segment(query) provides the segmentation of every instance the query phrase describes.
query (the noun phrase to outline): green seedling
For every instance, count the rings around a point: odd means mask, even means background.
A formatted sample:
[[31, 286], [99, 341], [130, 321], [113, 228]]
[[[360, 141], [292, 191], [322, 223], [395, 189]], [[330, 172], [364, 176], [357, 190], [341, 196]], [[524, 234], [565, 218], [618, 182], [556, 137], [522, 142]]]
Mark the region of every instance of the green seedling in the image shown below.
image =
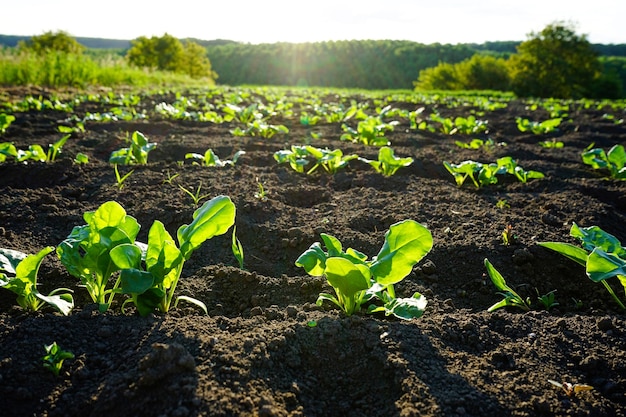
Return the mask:
[[74, 126], [67, 126], [61, 125], [57, 126], [57, 130], [61, 133], [66, 133], [71, 135], [73, 133], [84, 133], [85, 131], [84, 123], [79, 121], [77, 121]]
[[211, 194], [206, 194], [202, 195], [201, 192], [202, 183], [201, 182], [195, 192], [193, 192], [179, 184], [178, 183], [178, 187], [192, 199], [194, 207], [198, 206], [200, 201], [203, 200], [209, 196]]
[[38, 273], [42, 262], [45, 256], [54, 250], [54, 247], [48, 246], [32, 256], [21, 252], [8, 249], [0, 249], [0, 286], [17, 294], [17, 302], [20, 307], [30, 311], [37, 311], [45, 304], [52, 306], [64, 315], [68, 315], [74, 305], [74, 301], [70, 289], [64, 288], [59, 288], [54, 290], [47, 295], [42, 294], [37, 290]]
[[264, 188], [263, 184], [257, 179], [258, 190], [254, 195], [255, 198], [261, 201], [266, 201], [268, 197], [267, 198], [268, 193], [267, 192]]
[[516, 122], [518, 129], [520, 132], [524, 133], [529, 131], [536, 135], [545, 134], [551, 133], [558, 130], [558, 128], [561, 124], [562, 118], [556, 118], [550, 119], [540, 122], [531, 121], [525, 118], [517, 117]]
[[486, 257], [484, 263], [490, 278], [496, 288], [501, 291], [500, 293], [504, 298], [504, 299], [493, 305], [487, 310], [490, 312], [508, 306], [512, 306], [520, 308], [526, 311], [530, 311], [530, 299], [525, 300], [511, 288], [507, 284], [503, 277], [488, 260]]
[[385, 136], [385, 132], [389, 131], [393, 131], [398, 122], [386, 122], [382, 121], [382, 115], [378, 117], [373, 117], [371, 116], [362, 121], [358, 122], [356, 130], [346, 124], [342, 125], [342, 130], [347, 133], [342, 134], [340, 139], [354, 142], [355, 143], [362, 143], [369, 146], [389, 146], [390, 144]]
[[320, 116], [318, 115], [310, 115], [303, 111], [300, 117], [300, 123], [304, 126], [314, 126], [318, 124], [320, 120]]
[[8, 142], [2, 142], [4, 143], [0, 143], [0, 163], [5, 162], [8, 157], [13, 157], [11, 158], [17, 159], [18, 157], [18, 152], [16, 148], [12, 143]]
[[484, 164], [470, 160], [461, 162], [460, 164], [455, 164], [444, 161], [443, 163], [445, 167], [453, 176], [458, 187], [463, 185], [467, 178], [471, 179], [476, 188], [497, 183], [497, 179], [496, 174], [502, 173], [502, 170], [495, 164]]
[[495, 184], [499, 181], [496, 176], [507, 173], [515, 176], [520, 182], [524, 183], [533, 178], [537, 179], [545, 177], [543, 173], [536, 171], [526, 171], [515, 162], [510, 155], [497, 159], [496, 163], [484, 164], [470, 160], [464, 161], [459, 164], [454, 164], [444, 161], [444, 165], [449, 172], [453, 175], [458, 186], [462, 186], [466, 179], [469, 177], [477, 188], [491, 184]]
[[95, 210], [84, 213], [83, 217], [87, 224], [74, 227], [70, 234], [57, 248], [57, 255], [70, 274], [80, 279], [94, 302], [97, 303], [101, 312], [106, 311], [110, 306], [118, 289], [120, 282], [118, 277], [110, 287], [113, 274], [119, 270], [111, 258], [110, 252], [115, 247], [124, 244], [133, 244], [140, 228], [135, 218], [126, 214], [126, 212], [120, 204], [114, 201], [108, 201]]
[[174, 302], [174, 293], [185, 262], [198, 247], [207, 240], [227, 232], [234, 223], [236, 208], [228, 196], [218, 196], [206, 202], [194, 212], [192, 222], [188, 225], [182, 225], [177, 232], [178, 246], [161, 221], [155, 220], [148, 233], [148, 242], [145, 252], [138, 246], [130, 242], [117, 246], [111, 250], [111, 259], [120, 271], [121, 291], [132, 297], [124, 302], [123, 308], [130, 303], [134, 304], [140, 315], [144, 316], [156, 310], [166, 313], [170, 310], [173, 300], [175, 308], [180, 300], [187, 301], [199, 307], [207, 314], [206, 305], [197, 299], [186, 296], [178, 296]]
[[537, 293], [537, 299], [548, 312], [551, 308], [552, 308], [559, 305], [559, 304], [555, 299], [555, 294], [556, 290], [553, 290], [543, 295], [539, 295], [538, 290]]
[[[607, 152], [600, 148], [588, 149], [582, 153], [582, 159], [584, 163], [591, 166], [595, 169], [604, 169], [608, 170], [611, 178], [621, 180], [626, 180], [626, 152], [624, 146], [620, 145], [615, 145]], [[590, 145], [591, 148], [594, 145]]]
[[173, 181], [181, 174], [178, 173], [173, 175], [172, 176], [168, 170], [166, 173], [166, 179], [163, 180], [163, 183], [165, 184], [173, 185]]
[[414, 161], [412, 157], [399, 158], [401, 157], [395, 157], [393, 149], [386, 146], [380, 148], [378, 156], [378, 160], [370, 160], [358, 157], [359, 160], [368, 164], [374, 168], [379, 173], [387, 177], [394, 175], [400, 168], [411, 165]]
[[506, 143], [502, 142], [497, 143], [492, 139], [490, 138], [486, 140], [480, 139], [472, 139], [469, 143], [465, 143], [460, 141], [455, 141], [456, 146], [465, 149], [471, 149], [476, 150], [481, 148], [488, 152], [492, 151], [498, 146], [506, 146]]
[[114, 164], [114, 172], [118, 189], [121, 190], [123, 189], [125, 182], [134, 172], [134, 169], [131, 169], [129, 172], [122, 176], [119, 171], [118, 168], [118, 164]]
[[244, 269], [244, 250], [242, 245], [236, 235], [236, 226], [233, 227], [232, 237], [231, 241], [232, 241], [231, 245], [232, 251], [234, 256], [238, 262], [240, 269]]
[[134, 131], [130, 137], [126, 136], [126, 142], [129, 142], [129, 147], [118, 149], [120, 150], [113, 151], [109, 159], [109, 163], [124, 165], [138, 164], [143, 165], [147, 164], [149, 152], [153, 150], [158, 144], [153, 142], [149, 142], [142, 132]]
[[258, 104], [254, 103], [246, 107], [239, 106], [229, 103], [227, 103], [225, 107], [221, 110], [224, 112], [224, 121], [229, 122], [234, 120], [244, 124], [248, 124], [253, 122], [257, 120], [262, 120], [264, 116], [258, 109]]
[[9, 115], [2, 113], [0, 113], [0, 134], [4, 134], [9, 127], [15, 119], [15, 117], [14, 116], [9, 114]]
[[335, 174], [341, 169], [345, 168], [351, 160], [358, 158], [358, 155], [354, 154], [344, 156], [342, 151], [338, 149], [333, 150], [316, 148], [312, 146], [306, 146], [305, 149], [308, 154], [309, 155], [314, 158], [315, 162], [314, 166], [306, 172], [311, 175], [320, 165], [328, 174]]
[[43, 346], [45, 350], [46, 355], [42, 357], [43, 365], [44, 368], [50, 371], [57, 377], [58, 377], [63, 364], [66, 359], [72, 359], [75, 357], [72, 352], [63, 350], [56, 342], [51, 343], [53, 344]]
[[517, 239], [517, 237], [514, 233], [513, 231], [513, 227], [511, 225], [507, 225], [504, 229], [502, 233], [502, 239], [503, 243], [505, 246], [509, 246], [515, 243]]
[[185, 155], [185, 159], [192, 159], [194, 160], [193, 164], [208, 167], [220, 167], [231, 166], [235, 165], [240, 157], [245, 154], [245, 151], [240, 151], [236, 152], [231, 160], [222, 160], [214, 153], [212, 149], [208, 149], [204, 154], [205, 155], [194, 153], [188, 153]]
[[542, 246], [557, 252], [585, 267], [587, 276], [594, 282], [601, 282], [609, 293], [620, 307], [626, 311], [626, 307], [612, 289], [607, 280], [616, 276], [626, 292], [626, 249], [616, 237], [595, 226], [581, 228], [574, 222], [569, 232], [571, 236], [580, 240], [582, 248], [568, 243], [558, 242], [543, 242], [538, 244]]
[[294, 171], [301, 173], [305, 173], [305, 168], [309, 163], [308, 157], [309, 153], [306, 146], [292, 145], [290, 150], [281, 150], [274, 153], [274, 158], [279, 164], [288, 163]]
[[419, 292], [408, 298], [396, 298], [394, 284], [400, 282], [411, 272], [413, 267], [432, 249], [433, 240], [430, 231], [422, 225], [412, 220], [406, 220], [392, 225], [385, 235], [385, 242], [377, 256], [371, 260], [364, 254], [350, 247], [344, 251], [341, 242], [333, 236], [321, 233], [321, 237], [326, 250], [317, 241], [296, 260], [295, 265], [304, 268], [307, 273], [313, 276], [325, 276], [329, 284], [333, 287], [335, 294], [321, 293], [316, 303], [320, 305], [325, 301], [330, 301], [339, 307], [347, 315], [351, 315], [361, 310], [362, 305], [372, 300], [377, 299], [382, 302], [382, 306], [371, 304], [368, 308], [369, 313], [380, 312], [407, 320], [422, 316], [427, 301]]
[[509, 203], [508, 203], [506, 199], [501, 199], [497, 201], [495, 205], [496, 207], [497, 208], [503, 210], [501, 209], [506, 209], [511, 207]]
[[87, 155], [79, 152], [76, 155], [73, 162], [76, 164], [87, 164], [89, 161], [89, 159]]
[[290, 131], [286, 126], [282, 125], [273, 125], [266, 122], [262, 120], [256, 120], [246, 125], [246, 129], [242, 129], [238, 127], [229, 132], [235, 136], [259, 136], [265, 138], [271, 138], [277, 134], [282, 133], [286, 134]]
[[506, 157], [499, 158], [496, 163], [500, 170], [515, 176], [520, 182], [525, 183], [530, 179], [539, 179], [544, 178], [544, 174], [540, 172], [531, 170], [527, 171], [520, 167], [517, 163], [513, 158], [509, 156], [504, 156]]
[[53, 162], [55, 161], [57, 156], [61, 151], [62, 146], [63, 146], [70, 137], [71, 135], [70, 136], [69, 134], [64, 136], [59, 140], [53, 144], [49, 144], [49, 149], [47, 153], [47, 157], [46, 158], [47, 162]]
[[538, 145], [544, 148], [551, 149], [559, 149], [564, 147], [564, 143], [553, 138], [552, 140], [546, 141], [542, 141], [538, 142]]

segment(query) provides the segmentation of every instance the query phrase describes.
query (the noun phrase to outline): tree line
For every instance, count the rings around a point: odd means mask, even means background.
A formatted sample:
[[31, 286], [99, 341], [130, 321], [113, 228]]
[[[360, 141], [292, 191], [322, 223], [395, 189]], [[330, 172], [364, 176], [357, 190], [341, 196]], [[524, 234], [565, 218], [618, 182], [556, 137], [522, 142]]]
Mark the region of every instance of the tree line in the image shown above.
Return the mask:
[[[301, 43], [246, 44], [227, 40], [206, 41], [195, 39], [180, 40], [166, 34], [160, 37], [140, 37], [131, 41], [108, 40], [88, 38], [73, 38], [62, 32], [17, 39], [17, 47], [29, 46], [34, 49], [45, 47], [55, 49], [54, 42], [64, 41], [77, 51], [94, 54], [98, 51], [116, 52], [134, 66], [186, 73], [194, 77], [218, 78], [219, 84], [232, 85], [254, 84], [259, 85], [291, 85], [375, 89], [406, 89], [415, 87], [423, 89], [481, 89], [512, 90], [521, 95], [622, 97], [626, 91], [626, 45], [593, 45], [567, 25], [556, 22], [539, 33], [529, 34], [529, 39], [523, 42], [513, 41], [488, 42], [481, 44], [423, 44], [415, 42], [390, 40], [336, 41]], [[546, 38], [546, 33], [553, 37], [551, 47], [537, 48], [537, 38]], [[568, 90], [550, 87], [556, 77], [562, 83], [575, 85]], [[0, 34], [0, 44], [9, 44], [17, 38]], [[555, 61], [565, 69], [553, 68], [545, 63]], [[582, 73], [586, 73], [580, 83], [571, 81]], [[580, 46], [584, 52], [582, 57], [572, 54], [571, 50], [580, 51]], [[544, 56], [536, 56], [529, 61], [532, 53], [549, 54]], [[564, 44], [557, 38], [570, 37]], [[542, 67], [543, 74], [537, 74], [537, 67]], [[120, 48], [125, 41], [128, 48]], [[540, 78], [543, 84], [537, 86]], [[542, 40], [544, 46], [549, 42]]]

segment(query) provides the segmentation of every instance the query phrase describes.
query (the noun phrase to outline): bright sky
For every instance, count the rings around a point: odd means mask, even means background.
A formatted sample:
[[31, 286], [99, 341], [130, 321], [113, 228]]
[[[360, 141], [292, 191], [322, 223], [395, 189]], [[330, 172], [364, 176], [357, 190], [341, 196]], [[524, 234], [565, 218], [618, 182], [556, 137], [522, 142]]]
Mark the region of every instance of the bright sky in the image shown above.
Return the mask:
[[132, 39], [142, 36], [161, 36], [166, 32], [179, 38], [195, 38], [204, 40], [227, 39], [249, 43], [296, 42], [310, 42], [332, 40], [377, 39], [410, 40], [423, 43], [481, 43], [487, 41], [525, 40], [530, 31], [539, 31], [552, 21], [563, 20], [576, 23], [576, 33], [587, 35], [591, 43], [626, 43], [626, 30], [623, 30], [626, 16], [626, 0], [525, 0], [513, 2], [502, 0], [367, 0], [352, 1], [332, 0], [256, 0], [202, 1], [198, 0], [148, 1], [118, 0], [96, 1], [72, 0], [21, 0], [4, 2], [0, 35], [37, 35], [47, 31], [63, 30], [77, 37]]

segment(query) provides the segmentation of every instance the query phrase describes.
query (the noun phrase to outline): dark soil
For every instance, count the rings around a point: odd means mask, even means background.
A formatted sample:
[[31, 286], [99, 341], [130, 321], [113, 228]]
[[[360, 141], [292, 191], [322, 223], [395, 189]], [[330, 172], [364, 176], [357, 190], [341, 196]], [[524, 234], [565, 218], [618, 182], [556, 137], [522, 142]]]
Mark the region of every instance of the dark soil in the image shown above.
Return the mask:
[[[208, 305], [209, 315], [183, 303], [166, 315], [123, 315], [120, 310], [121, 296], [109, 312], [99, 313], [86, 293], [53, 254], [46, 257], [40, 272], [40, 291], [47, 293], [56, 287], [71, 287], [77, 306], [67, 318], [47, 308], [33, 314], [16, 306], [14, 293], [0, 290], [0, 414], [7, 416], [464, 416], [626, 416], [626, 318], [602, 285], [591, 282], [581, 266], [536, 244], [543, 241], [576, 242], [569, 235], [570, 225], [599, 226], [626, 243], [626, 183], [607, 179], [583, 163], [579, 154], [592, 142], [605, 149], [626, 141], [626, 128], [601, 117], [606, 110], [585, 110], [573, 104], [558, 134], [540, 136], [519, 133], [514, 123], [517, 115], [543, 121], [550, 117], [544, 110], [529, 111], [521, 101], [512, 101], [506, 109], [492, 111], [479, 118], [489, 120], [489, 137], [508, 146], [486, 150], [462, 150], [453, 142], [472, 138], [410, 130], [406, 119], [388, 135], [397, 156], [413, 156], [415, 163], [386, 179], [358, 160], [336, 176], [298, 174], [274, 161], [273, 152], [304, 141], [312, 129], [321, 136], [311, 143], [375, 159], [378, 149], [340, 141], [341, 125], [321, 123], [311, 129], [300, 126], [297, 106], [293, 117], [271, 119], [288, 126], [291, 133], [270, 139], [235, 137], [228, 132], [238, 125], [165, 120], [150, 112], [146, 121], [88, 123], [84, 134], [74, 134], [55, 163], [0, 163], [0, 246], [33, 254], [47, 245], [58, 245], [76, 225], [83, 225], [82, 213], [115, 199], [143, 226], [138, 239], [144, 242], [153, 220], [161, 220], [172, 234], [192, 217], [194, 206], [176, 183], [211, 196], [229, 195], [237, 207], [236, 230], [245, 250], [245, 270], [240, 270], [231, 252], [230, 232], [206, 242], [186, 264], [177, 294], [196, 297]], [[396, 289], [400, 297], [422, 292], [429, 302], [423, 318], [407, 321], [363, 313], [348, 317], [329, 304], [315, 305], [318, 293], [331, 290], [323, 278], [312, 278], [293, 263], [324, 232], [371, 256], [376, 255], [391, 224], [409, 218], [428, 226], [434, 237], [434, 248]], [[441, 163], [445, 160], [456, 163], [469, 159], [490, 163], [505, 155], [513, 156], [523, 168], [543, 172], [546, 177], [523, 184], [503, 178], [498, 184], [476, 190], [470, 183], [459, 188]], [[46, 145], [58, 140], [57, 123], [69, 116], [56, 110], [16, 112], [16, 120], [1, 138], [23, 149], [32, 144]], [[146, 166], [137, 166], [122, 190], [117, 189], [113, 168], [107, 163], [110, 152], [125, 145], [119, 138], [138, 129], [158, 145]], [[532, 312], [505, 308], [491, 313], [486, 309], [502, 298], [486, 275], [483, 259], [488, 258], [514, 288], [532, 300]], [[203, 153], [209, 147], [224, 159], [243, 149], [246, 153], [234, 167], [214, 168], [178, 164], [188, 152]], [[43, 346], [54, 341], [77, 357], [66, 361], [58, 378], [42, 367]], [[593, 386], [593, 390], [570, 396], [547, 380]], [[546, 312], [536, 297], [554, 290], [559, 305]], [[472, 107], [440, 108], [441, 115], [467, 116]], [[77, 107], [76, 114], [107, 110], [104, 104], [87, 103]], [[555, 137], [566, 145], [561, 149], [543, 149], [537, 142]], [[141, 100], [149, 111], [157, 102], [175, 100], [170, 94]], [[510, 224], [517, 239], [505, 247], [500, 234]], [[71, 162], [78, 151], [90, 156], [87, 166]], [[254, 197], [260, 181], [269, 194], [264, 202]], [[5, 99], [17, 100], [25, 91], [4, 91]], [[420, 104], [396, 104], [413, 110]], [[625, 292], [613, 281], [618, 296]], [[164, 179], [179, 174], [170, 185]]]

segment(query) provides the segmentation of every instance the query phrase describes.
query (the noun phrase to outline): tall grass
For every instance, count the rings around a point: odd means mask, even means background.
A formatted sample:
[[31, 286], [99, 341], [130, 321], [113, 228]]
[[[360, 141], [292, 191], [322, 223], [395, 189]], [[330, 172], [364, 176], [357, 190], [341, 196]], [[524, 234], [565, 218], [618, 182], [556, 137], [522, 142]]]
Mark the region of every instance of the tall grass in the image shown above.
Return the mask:
[[72, 54], [51, 51], [41, 55], [32, 52], [14, 49], [2, 49], [0, 53], [0, 86], [20, 86], [33, 85], [51, 87], [75, 87], [84, 88], [95, 85], [100, 86], [183, 86], [214, 85], [213, 81], [209, 79], [199, 80], [181, 74], [159, 71], [151, 71], [130, 67], [123, 58], [113, 55], [95, 58], [86, 55]]

